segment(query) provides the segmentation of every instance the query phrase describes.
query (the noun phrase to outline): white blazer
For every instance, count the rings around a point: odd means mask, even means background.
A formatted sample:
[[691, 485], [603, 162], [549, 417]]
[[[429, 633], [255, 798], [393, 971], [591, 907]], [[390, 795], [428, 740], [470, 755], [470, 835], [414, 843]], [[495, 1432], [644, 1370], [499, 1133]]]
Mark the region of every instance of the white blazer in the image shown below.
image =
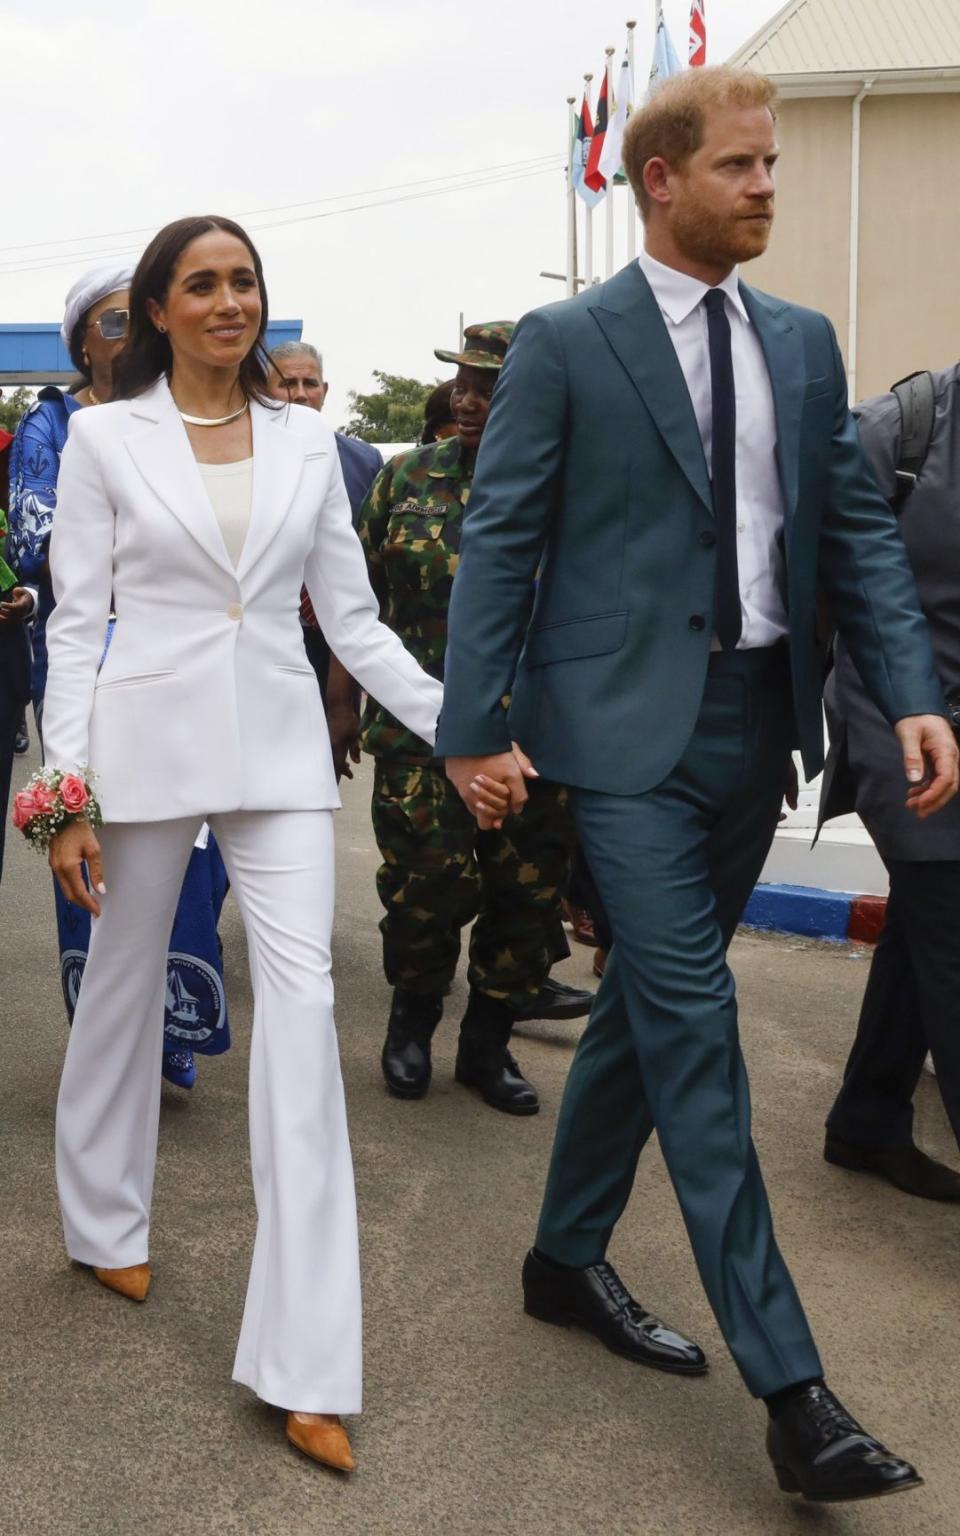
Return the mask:
[[[361, 546], [353, 528], [333, 430], [309, 407], [250, 405], [254, 457], [251, 520], [237, 568], [228, 555], [187, 436], [164, 378], [143, 395], [74, 413], [61, 465], [50, 555], [56, 606], [47, 626], [49, 669], [42, 725], [47, 766], [92, 769], [106, 822], [141, 822], [235, 810], [331, 808], [340, 804], [318, 683], [305, 654], [298, 614], [300, 589], [304, 581], [330, 648], [365, 689], [416, 734], [433, 744], [442, 691], [379, 620]], [[100, 666], [111, 605], [118, 616], [110, 650]]]

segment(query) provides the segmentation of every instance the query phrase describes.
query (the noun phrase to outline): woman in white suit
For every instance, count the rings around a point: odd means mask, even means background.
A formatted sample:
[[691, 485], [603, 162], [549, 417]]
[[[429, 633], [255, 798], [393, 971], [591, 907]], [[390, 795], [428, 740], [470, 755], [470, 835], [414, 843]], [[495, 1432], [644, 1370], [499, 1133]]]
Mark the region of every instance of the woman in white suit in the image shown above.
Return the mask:
[[[95, 774], [104, 823], [99, 836], [83, 818], [72, 822], [54, 839], [50, 860], [67, 896], [98, 915], [64, 1068], [57, 1113], [57, 1174], [68, 1253], [114, 1290], [141, 1301], [149, 1288], [148, 1233], [158, 1122], [166, 947], [186, 863], [204, 817], [215, 829], [246, 927], [255, 1000], [250, 1083], [250, 1129], [258, 1227], [233, 1377], [288, 1412], [287, 1436], [313, 1458], [347, 1470], [353, 1462], [340, 1416], [361, 1409], [360, 1289], [352, 1166], [334, 1025], [330, 959], [334, 874], [332, 811], [339, 801], [321, 702], [301, 638], [297, 601], [303, 581], [333, 651], [367, 690], [422, 738], [432, 743], [442, 692], [379, 621], [342, 479], [333, 432], [318, 413], [269, 402], [263, 341], [268, 307], [259, 257], [244, 232], [225, 218], [183, 219], [159, 232], [140, 261], [131, 288], [129, 341], [117, 364], [113, 403], [75, 415], [63, 457], [51, 559], [57, 605], [48, 630], [50, 665], [45, 711], [46, 766]], [[111, 600], [118, 618], [110, 653], [98, 671]]]

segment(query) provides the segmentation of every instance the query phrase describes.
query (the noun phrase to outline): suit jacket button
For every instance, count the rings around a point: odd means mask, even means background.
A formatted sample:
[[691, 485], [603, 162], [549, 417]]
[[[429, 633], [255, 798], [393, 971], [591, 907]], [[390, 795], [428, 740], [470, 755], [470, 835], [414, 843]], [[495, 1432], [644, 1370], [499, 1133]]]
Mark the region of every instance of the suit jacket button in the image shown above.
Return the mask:
[[713, 549], [717, 544], [716, 534], [711, 531], [704, 531], [699, 534], [699, 542], [702, 547], [706, 549]]
[[243, 612], [243, 605], [239, 603], [231, 603], [227, 608], [226, 612], [228, 617], [232, 620], [238, 621], [242, 618]]
[[706, 622], [704, 616], [699, 614], [695, 614], [690, 617], [688, 622], [690, 630], [695, 631], [702, 631], [705, 627]]

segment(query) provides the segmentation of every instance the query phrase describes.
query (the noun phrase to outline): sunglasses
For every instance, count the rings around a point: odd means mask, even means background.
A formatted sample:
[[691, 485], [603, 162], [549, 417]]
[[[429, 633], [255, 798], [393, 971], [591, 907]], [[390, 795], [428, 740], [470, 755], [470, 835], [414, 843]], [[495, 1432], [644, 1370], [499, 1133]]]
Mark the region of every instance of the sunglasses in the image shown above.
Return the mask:
[[123, 339], [127, 337], [129, 330], [129, 308], [112, 308], [103, 312], [95, 321], [91, 322], [99, 331], [102, 338], [108, 341]]

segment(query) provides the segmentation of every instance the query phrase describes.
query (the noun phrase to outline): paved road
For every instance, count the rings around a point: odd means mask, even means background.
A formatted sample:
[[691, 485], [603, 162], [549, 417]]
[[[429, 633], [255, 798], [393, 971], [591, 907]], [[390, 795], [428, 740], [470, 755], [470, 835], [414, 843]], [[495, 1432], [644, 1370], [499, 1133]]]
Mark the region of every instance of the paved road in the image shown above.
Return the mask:
[[[543, 1092], [544, 1112], [527, 1122], [501, 1118], [451, 1081], [456, 1020], [466, 995], [459, 982], [438, 1041], [435, 1087], [423, 1104], [396, 1103], [383, 1092], [377, 1060], [388, 995], [380, 974], [366, 769], [339, 820], [338, 1014], [361, 1209], [366, 1325], [366, 1413], [350, 1425], [359, 1468], [349, 1482], [313, 1466], [284, 1445], [282, 1417], [229, 1381], [254, 1222], [244, 1119], [250, 1001], [240, 920], [230, 904], [223, 925], [235, 1044], [228, 1056], [203, 1063], [192, 1098], [165, 1088], [153, 1234], [154, 1291], [143, 1309], [124, 1304], [65, 1261], [60, 1241], [52, 1169], [52, 1113], [65, 1031], [56, 977], [52, 899], [43, 868], [17, 838], [0, 892], [5, 978], [0, 1044], [0, 1414], [0, 1531], [16, 1536], [313, 1536], [323, 1532], [374, 1536], [764, 1536], [784, 1532], [890, 1536], [955, 1536], [960, 1529], [957, 1314], [959, 1212], [911, 1201], [870, 1180], [828, 1168], [819, 1157], [820, 1135], [865, 976], [865, 957], [840, 948], [744, 935], [734, 945], [759, 1144], [782, 1241], [815, 1325], [831, 1378], [853, 1408], [923, 1468], [929, 1483], [918, 1494], [844, 1510], [811, 1509], [778, 1495], [762, 1450], [763, 1412], [746, 1397], [708, 1311], [658, 1152], [647, 1155], [613, 1255], [640, 1298], [701, 1340], [714, 1362], [706, 1380], [674, 1381], [613, 1358], [587, 1337], [528, 1321], [519, 1307], [518, 1269], [531, 1234], [575, 1027], [540, 1027], [518, 1043], [518, 1055]], [[934, 1085], [924, 1082], [918, 1128], [929, 1150], [955, 1156]], [[586, 982], [590, 955], [581, 948], [560, 974]]]

